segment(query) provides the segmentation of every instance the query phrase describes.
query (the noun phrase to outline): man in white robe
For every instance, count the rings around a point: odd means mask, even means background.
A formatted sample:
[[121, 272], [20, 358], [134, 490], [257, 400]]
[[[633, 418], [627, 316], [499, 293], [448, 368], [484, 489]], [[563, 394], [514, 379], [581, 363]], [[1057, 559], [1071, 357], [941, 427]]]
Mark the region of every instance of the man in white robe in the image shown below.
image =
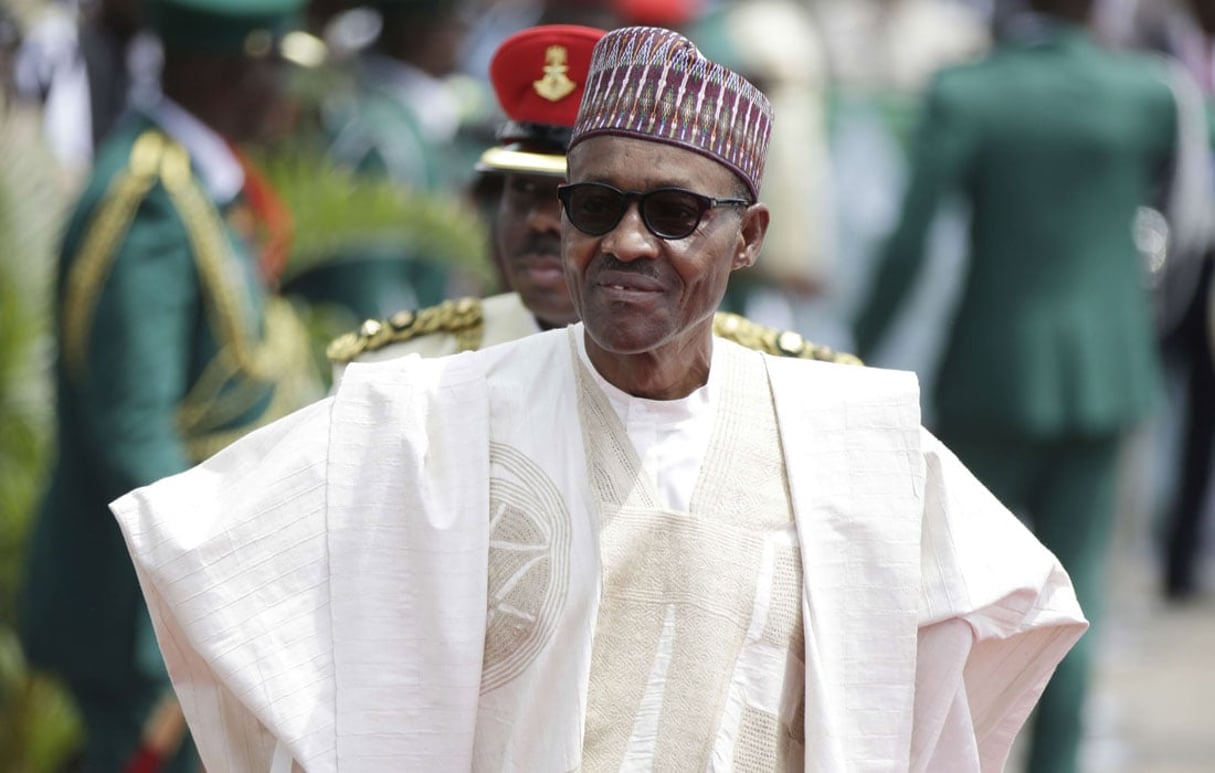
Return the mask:
[[[712, 316], [731, 272], [755, 262], [768, 222], [767, 208], [756, 200], [771, 119], [763, 94], [666, 29], [630, 28], [609, 33], [597, 46], [570, 153], [570, 185], [562, 188], [564, 267], [582, 323], [479, 351], [429, 361], [415, 357], [350, 366], [336, 395], [252, 435], [194, 470], [136, 491], [115, 503], [182, 707], [209, 771], [505, 771], [997, 770], [1056, 665], [1086, 626], [1060, 564], [919, 423], [917, 387], [911, 374], [768, 356], [712, 336]], [[711, 115], [713, 131], [693, 129]]]

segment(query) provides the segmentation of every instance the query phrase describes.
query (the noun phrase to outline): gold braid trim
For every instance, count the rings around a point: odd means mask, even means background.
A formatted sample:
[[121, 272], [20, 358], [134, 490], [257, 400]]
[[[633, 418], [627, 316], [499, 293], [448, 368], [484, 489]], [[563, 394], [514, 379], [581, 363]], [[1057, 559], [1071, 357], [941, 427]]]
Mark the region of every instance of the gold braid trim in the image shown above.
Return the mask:
[[833, 349], [806, 341], [801, 335], [793, 331], [783, 331], [753, 322], [737, 314], [718, 312], [713, 319], [714, 335], [736, 342], [748, 348], [776, 356], [802, 358], [851, 365], [863, 365], [862, 361], [852, 354], [837, 352]]
[[[177, 416], [178, 425], [183, 435], [204, 431], [207, 426], [219, 426], [248, 409], [264, 391], [264, 383], [250, 379], [234, 380], [240, 371], [230, 354], [229, 347], [223, 347], [213, 359], [207, 364], [199, 378], [190, 389], [178, 409]], [[224, 393], [224, 385], [236, 384]], [[221, 411], [220, 402], [225, 410]]]
[[191, 176], [189, 156], [179, 145], [171, 144], [166, 147], [160, 169], [160, 177], [182, 219], [192, 246], [208, 306], [209, 314], [218, 339], [229, 353], [238, 369], [250, 377], [264, 381], [273, 381], [280, 362], [249, 336], [250, 326], [246, 317], [241, 295], [234, 289], [231, 278], [239, 273], [229, 249], [222, 220], [216, 207]]
[[267, 301], [265, 342], [261, 350], [280, 364], [274, 379], [270, 381], [239, 377], [241, 373], [229, 347], [224, 347], [207, 366], [199, 380], [183, 401], [178, 412], [178, 422], [184, 436], [192, 436], [212, 432], [229, 424], [247, 412], [263, 398], [268, 384], [274, 387], [277, 394], [281, 385], [296, 376], [310, 357], [308, 333], [289, 302], [280, 298], [272, 298]]
[[[301, 364], [309, 361], [307, 334], [288, 303], [268, 298], [265, 311], [265, 325], [260, 342], [249, 317], [242, 285], [236, 285], [232, 279], [242, 273], [232, 252], [219, 211], [191, 175], [188, 154], [177, 145], [168, 146], [159, 173], [186, 229], [193, 250], [211, 326], [221, 349], [179, 406], [178, 423], [193, 459], [203, 459], [251, 430], [285, 414], [317, 396], [315, 385], [301, 373]], [[221, 429], [253, 408], [262, 399], [266, 385], [273, 388], [270, 406], [252, 424], [230, 429]]]
[[127, 170], [114, 179], [89, 223], [80, 248], [67, 278], [63, 306], [63, 355], [68, 372], [81, 380], [86, 374], [87, 357], [86, 353], [91, 323], [98, 298], [111, 269], [119, 245], [126, 234], [140, 205], [155, 182], [165, 144], [164, 135], [150, 129], [141, 134], [132, 146]]
[[447, 333], [455, 336], [459, 351], [475, 350], [480, 346], [484, 329], [484, 320], [481, 300], [467, 297], [456, 300], [447, 300], [438, 305], [415, 311], [402, 311], [384, 320], [368, 319], [357, 330], [338, 337], [327, 346], [326, 355], [332, 363], [346, 365], [363, 353], [376, 351], [390, 344], [408, 341], [433, 333]]
[[[264, 342], [249, 341], [241, 295], [229, 283], [238, 270], [228, 249], [219, 213], [191, 177], [188, 155], [157, 129], [142, 132], [133, 145], [127, 170], [114, 179], [91, 219], [66, 282], [63, 315], [65, 365], [77, 378], [85, 375], [87, 346], [93, 312], [117, 251], [145, 197], [158, 181], [163, 182], [184, 223], [193, 248], [213, 329], [222, 347], [179, 407], [178, 420], [191, 460], [201, 461], [253, 429], [281, 417], [320, 395], [319, 385], [300, 364], [310, 361], [308, 334], [286, 301], [268, 299]], [[218, 430], [252, 408], [263, 397], [266, 384], [274, 386], [270, 404], [252, 425]], [[232, 381], [243, 372], [249, 378]]]
[[[274, 381], [270, 403], [252, 423], [233, 428], [224, 428], [226, 424], [251, 408], [265, 393], [258, 388], [258, 382], [243, 380], [221, 397], [216, 393], [210, 401], [196, 404], [184, 403], [179, 415], [188, 454], [194, 462], [202, 461], [246, 434], [277, 419], [322, 396], [322, 389], [318, 380], [310, 370], [302, 366], [311, 356], [308, 332], [289, 302], [280, 298], [271, 298], [268, 303], [266, 317], [266, 344], [281, 362], [282, 366]], [[231, 363], [225, 351], [214, 363]]]
[[[328, 345], [326, 355], [333, 364], [347, 365], [366, 352], [373, 352], [395, 343], [403, 342], [434, 333], [448, 333], [456, 338], [459, 351], [479, 349], [484, 330], [484, 319], [480, 301], [474, 297], [448, 301], [416, 312], [404, 311], [382, 320], [368, 319], [355, 331], [341, 335]], [[856, 356], [809, 342], [796, 332], [779, 330], [756, 323], [736, 314], [720, 312], [714, 316], [713, 327], [714, 334], [745, 346], [771, 355], [809, 359], [852, 365], [864, 364]]]

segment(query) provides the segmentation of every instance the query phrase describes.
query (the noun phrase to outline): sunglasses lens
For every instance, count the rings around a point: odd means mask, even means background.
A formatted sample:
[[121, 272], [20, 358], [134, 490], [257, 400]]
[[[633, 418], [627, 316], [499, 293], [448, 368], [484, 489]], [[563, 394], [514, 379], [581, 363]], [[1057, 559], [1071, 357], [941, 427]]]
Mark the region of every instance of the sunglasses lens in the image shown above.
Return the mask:
[[643, 199], [643, 215], [650, 228], [659, 236], [672, 239], [684, 238], [692, 233], [699, 223], [705, 209], [705, 203], [692, 193], [672, 190], [661, 190], [650, 193]]
[[568, 194], [567, 215], [571, 223], [580, 230], [591, 235], [602, 235], [614, 228], [622, 216], [627, 201], [621, 193], [611, 188], [596, 185], [572, 186]]
[[667, 239], [683, 239], [694, 232], [706, 210], [713, 206], [711, 200], [692, 192], [679, 189], [657, 189], [643, 194], [622, 192], [610, 186], [596, 183], [581, 183], [563, 187], [559, 193], [569, 220], [575, 227], [587, 234], [601, 236], [616, 228], [632, 199], [638, 198], [642, 219], [654, 235]]

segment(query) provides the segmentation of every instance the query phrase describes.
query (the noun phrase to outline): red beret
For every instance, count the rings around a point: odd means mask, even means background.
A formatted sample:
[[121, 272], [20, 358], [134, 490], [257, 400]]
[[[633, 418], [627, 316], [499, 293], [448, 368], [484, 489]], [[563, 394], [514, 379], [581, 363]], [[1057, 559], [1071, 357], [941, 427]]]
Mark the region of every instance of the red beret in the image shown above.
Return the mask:
[[486, 151], [477, 167], [483, 171], [521, 171], [564, 175], [564, 157], [586, 83], [593, 48], [606, 31], [578, 25], [546, 25], [529, 28], [513, 34], [501, 43], [490, 64], [490, 76], [498, 101], [509, 120], [499, 133], [500, 146]]
[[606, 33], [602, 30], [574, 25], [549, 25], [525, 29], [508, 37], [498, 48], [490, 64], [490, 77], [499, 102], [508, 117], [517, 122], [552, 124], [569, 127], [574, 125], [595, 43]]
[[702, 0], [616, 0], [613, 8], [627, 26], [635, 25], [656, 26], [674, 28], [689, 23], [703, 13]]

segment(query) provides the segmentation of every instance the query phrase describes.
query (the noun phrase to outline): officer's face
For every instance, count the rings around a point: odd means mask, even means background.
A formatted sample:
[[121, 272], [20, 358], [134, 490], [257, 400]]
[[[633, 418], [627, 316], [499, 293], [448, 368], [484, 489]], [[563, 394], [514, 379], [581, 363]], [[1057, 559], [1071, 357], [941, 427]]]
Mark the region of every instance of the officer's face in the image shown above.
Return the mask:
[[243, 58], [238, 73], [233, 77], [230, 95], [234, 125], [232, 129], [233, 138], [242, 141], [264, 139], [282, 133], [283, 128], [280, 124], [288, 121], [282, 112], [289, 107], [282, 94], [286, 65], [272, 57]]
[[1209, 35], [1215, 35], [1215, 0], [1190, 0], [1190, 4], [1202, 30]]
[[537, 175], [511, 174], [506, 176], [497, 212], [496, 233], [497, 249], [506, 278], [512, 289], [519, 293], [525, 306], [545, 325], [560, 327], [577, 320], [563, 273], [561, 259], [560, 206], [555, 193], [561, 178]]
[[[580, 231], [563, 215], [562, 230], [565, 271], [574, 304], [594, 344], [608, 353], [627, 354], [649, 353], [673, 343], [694, 342], [691, 348], [677, 344], [668, 351], [684, 352], [702, 348], [709, 343], [712, 317], [724, 294], [731, 271], [752, 265], [759, 253], [769, 217], [765, 205], [719, 207], [706, 211], [693, 232], [682, 239], [656, 237], [645, 225], [634, 201], [613, 229], [597, 237]], [[707, 157], [685, 149], [650, 141], [612, 136], [590, 138], [576, 146], [568, 156], [570, 183], [600, 182], [624, 191], [643, 192], [662, 187], [679, 187], [713, 198], [738, 198], [740, 181], [728, 168]]]

